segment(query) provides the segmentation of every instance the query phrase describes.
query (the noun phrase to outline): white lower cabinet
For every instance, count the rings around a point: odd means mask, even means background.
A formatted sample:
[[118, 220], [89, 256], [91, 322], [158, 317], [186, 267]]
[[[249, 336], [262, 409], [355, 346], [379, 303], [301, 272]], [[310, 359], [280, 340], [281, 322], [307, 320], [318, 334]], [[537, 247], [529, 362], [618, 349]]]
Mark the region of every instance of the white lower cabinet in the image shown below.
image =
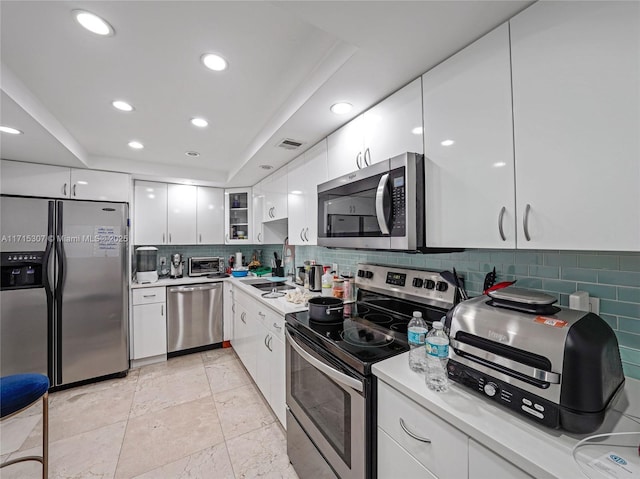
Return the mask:
[[[467, 436], [433, 414], [383, 382], [378, 382], [378, 427], [386, 433], [403, 449], [414, 458], [435, 477], [442, 479], [451, 478], [466, 478], [468, 473], [467, 450]], [[386, 462], [397, 462], [394, 458], [389, 456], [387, 452], [379, 450], [378, 459], [379, 475], [380, 479], [400, 477], [396, 475], [382, 475], [379, 467]]]
[[428, 479], [438, 479], [430, 472], [415, 458], [411, 455], [396, 442], [382, 429], [378, 428], [377, 440], [378, 460], [378, 478]]
[[531, 476], [485, 447], [481, 445], [472, 439], [469, 439], [469, 479], [484, 479], [488, 478], [495, 479], [530, 479], [534, 476]]
[[133, 290], [133, 301], [132, 342], [132, 360], [139, 360], [159, 356], [166, 357], [167, 351], [166, 320], [166, 287], [155, 287], [153, 288], [141, 288]]
[[240, 290], [236, 288], [233, 295], [235, 308], [234, 319], [234, 327], [232, 344], [237, 354], [282, 425], [286, 428], [285, 375], [284, 317], [264, 306], [257, 300]]

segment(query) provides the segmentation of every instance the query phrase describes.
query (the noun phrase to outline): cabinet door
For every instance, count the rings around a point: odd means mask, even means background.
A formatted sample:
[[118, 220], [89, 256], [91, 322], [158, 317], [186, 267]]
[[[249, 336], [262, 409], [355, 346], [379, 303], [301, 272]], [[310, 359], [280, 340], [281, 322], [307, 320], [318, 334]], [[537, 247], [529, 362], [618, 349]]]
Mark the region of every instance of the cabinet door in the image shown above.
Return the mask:
[[378, 465], [377, 476], [380, 479], [395, 479], [399, 478], [408, 479], [438, 479], [418, 461], [412, 456], [380, 428], [378, 428], [377, 445], [377, 461]]
[[224, 244], [224, 190], [219, 188], [197, 187], [197, 244]]
[[336, 178], [361, 168], [365, 166], [363, 156], [364, 144], [363, 121], [362, 116], [359, 116], [354, 119], [327, 137], [328, 157], [327, 155], [328, 173], [328, 180]]
[[285, 342], [274, 334], [269, 335], [272, 339], [269, 344], [270, 348], [271, 364], [271, 368], [269, 372], [270, 386], [270, 396], [269, 403], [276, 416], [286, 430], [286, 375], [285, 352]]
[[70, 172], [69, 168], [14, 161], [3, 160], [0, 164], [1, 169], [0, 182], [0, 190], [1, 194], [45, 197], [60, 198], [69, 198], [71, 189], [70, 180]]
[[121, 173], [99, 171], [84, 169], [71, 169], [71, 198], [78, 199], [106, 201], [128, 202], [131, 180], [129, 175]]
[[165, 303], [152, 303], [133, 306], [133, 355], [132, 359], [138, 359], [155, 356], [167, 353]]
[[287, 168], [283, 167], [266, 178], [263, 183], [264, 205], [263, 221], [265, 222], [287, 218]]
[[134, 244], [139, 245], [147, 244], [154, 245], [158, 245], [167, 244], [167, 184], [142, 181], [135, 181], [134, 194], [135, 199], [134, 210]]
[[270, 373], [272, 362], [272, 353], [270, 350], [269, 342], [272, 341], [272, 337], [264, 326], [258, 323], [257, 319], [253, 318], [256, 322], [256, 328], [257, 332], [256, 337], [256, 349], [257, 363], [255, 380], [256, 384], [264, 397], [270, 403], [271, 390]]
[[168, 243], [179, 245], [196, 244], [196, 220], [197, 190], [196, 186], [171, 184], [168, 187], [168, 197], [167, 220]]
[[509, 42], [509, 25], [504, 24], [428, 72], [423, 77], [426, 181], [427, 209], [426, 224], [427, 244], [434, 247], [515, 248], [515, 204]]
[[254, 244], [264, 244], [263, 218], [264, 200], [264, 196], [262, 186], [262, 182], [261, 182], [253, 186], [252, 190], [253, 224], [252, 235]]
[[317, 185], [327, 181], [328, 176], [327, 169], [327, 146], [326, 139], [322, 141], [309, 150], [305, 153], [306, 173], [306, 182], [304, 186], [303, 194], [305, 207], [306, 228], [303, 234], [306, 244], [311, 245], [317, 245], [317, 234], [318, 224], [317, 219], [318, 215], [317, 198]]
[[538, 2], [510, 20], [511, 34], [518, 235], [518, 248], [640, 251], [640, 143], [637, 138], [640, 127], [640, 88], [638, 82], [640, 67], [640, 43], [637, 38], [640, 27], [640, 2]]
[[309, 221], [307, 217], [306, 202], [307, 188], [313, 180], [311, 173], [307, 171], [306, 153], [295, 159], [287, 165], [288, 171], [288, 184], [291, 185], [288, 194], [288, 222], [289, 244], [296, 245], [308, 244], [304, 237], [304, 233]]
[[365, 165], [370, 165], [407, 152], [423, 153], [423, 143], [422, 98], [421, 79], [418, 78], [367, 111], [363, 115], [364, 149], [363, 154]]
[[469, 438], [469, 479], [483, 479], [487, 478], [498, 479], [531, 479], [531, 476], [509, 462], [473, 440]]
[[252, 202], [251, 189], [231, 189], [225, 190], [225, 244], [250, 244], [252, 240]]
[[233, 347], [244, 366], [250, 374], [252, 378], [256, 379], [257, 355], [257, 346], [258, 346], [256, 326], [258, 325], [255, 319], [252, 319], [249, 313], [243, 306], [236, 302], [236, 311], [234, 317], [234, 337], [232, 343]]

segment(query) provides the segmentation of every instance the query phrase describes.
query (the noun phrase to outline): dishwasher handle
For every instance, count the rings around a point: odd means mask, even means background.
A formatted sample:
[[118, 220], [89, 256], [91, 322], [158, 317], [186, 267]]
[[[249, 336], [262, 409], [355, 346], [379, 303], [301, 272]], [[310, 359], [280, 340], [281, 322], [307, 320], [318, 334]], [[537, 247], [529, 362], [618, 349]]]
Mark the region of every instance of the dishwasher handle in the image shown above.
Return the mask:
[[217, 283], [205, 284], [200, 284], [192, 286], [175, 286], [167, 288], [168, 293], [179, 293], [190, 292], [203, 291], [222, 288], [221, 282], [215, 282]]

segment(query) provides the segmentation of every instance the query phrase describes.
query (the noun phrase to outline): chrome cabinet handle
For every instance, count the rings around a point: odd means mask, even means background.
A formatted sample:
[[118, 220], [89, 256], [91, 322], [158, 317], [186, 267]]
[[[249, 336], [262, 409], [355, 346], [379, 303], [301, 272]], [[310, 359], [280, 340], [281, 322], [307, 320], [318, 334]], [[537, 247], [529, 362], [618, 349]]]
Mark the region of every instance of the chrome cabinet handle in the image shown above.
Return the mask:
[[262, 234], [260, 231], [258, 234], [258, 242], [262, 242]]
[[503, 241], [506, 241], [506, 237], [504, 233], [503, 226], [503, 221], [504, 215], [506, 211], [506, 207], [503, 206], [500, 211], [498, 221], [499, 232], [500, 236]]
[[260, 311], [258, 313], [259, 317], [260, 315], [263, 319], [264, 318], [266, 317], [264, 313]]
[[267, 347], [268, 347], [269, 351], [273, 352], [273, 350], [271, 346], [272, 345], [273, 337], [269, 336], [269, 339]]
[[169, 243], [173, 242], [172, 241], [172, 236], [170, 232], [169, 234]]
[[64, 183], [63, 188], [63, 196], [66, 196], [67, 194], [67, 183]]
[[144, 298], [151, 298], [156, 296], [156, 294], [153, 294], [149, 295], [143, 295]]
[[199, 238], [200, 243], [202, 243], [202, 233], [201, 235], [200, 233]]
[[358, 169], [360, 169], [362, 168], [361, 163], [362, 155], [359, 151], [356, 157], [356, 164]]
[[275, 210], [276, 207], [274, 207], [276, 206], [272, 207], [273, 211], [273, 216], [271, 217], [275, 218], [277, 216]]
[[235, 303], [233, 303], [231, 308], [233, 313], [235, 313], [235, 305], [236, 307]]
[[304, 234], [305, 240], [308, 242], [309, 241], [308, 236], [308, 232], [309, 228], [307, 227], [305, 230]]
[[403, 419], [399, 417], [399, 422], [401, 427], [407, 435], [418, 441], [430, 444], [432, 440], [425, 438], [421, 437], [410, 431], [406, 426]]
[[266, 348], [269, 349], [269, 347], [267, 341], [269, 336], [267, 335], [266, 335], [263, 342]]
[[[364, 155], [364, 160], [365, 166], [370, 166], [371, 164], [371, 156], [370, 149], [368, 148], [366, 148]], [[367, 161], [367, 156], [370, 159], [368, 160]]]
[[162, 236], [162, 242], [164, 245], [165, 241], [165, 233], [163, 233]]
[[301, 241], [304, 241], [303, 232], [304, 234], [304, 229], [305, 228], [301, 229], [300, 234]]
[[72, 196], [75, 197], [76, 197], [76, 184], [74, 184], [72, 190]]
[[246, 313], [244, 312], [243, 311], [240, 318], [242, 322], [246, 324], [246, 319], [245, 321]]
[[164, 316], [164, 304], [161, 304], [161, 316]]
[[530, 204], [527, 204], [525, 209], [525, 213], [523, 221], [524, 234], [527, 241], [531, 240], [528, 229], [528, 223], [529, 215], [531, 207]]
[[282, 326], [280, 326], [276, 323], [274, 322], [273, 326], [277, 329], [281, 331], [282, 330]]

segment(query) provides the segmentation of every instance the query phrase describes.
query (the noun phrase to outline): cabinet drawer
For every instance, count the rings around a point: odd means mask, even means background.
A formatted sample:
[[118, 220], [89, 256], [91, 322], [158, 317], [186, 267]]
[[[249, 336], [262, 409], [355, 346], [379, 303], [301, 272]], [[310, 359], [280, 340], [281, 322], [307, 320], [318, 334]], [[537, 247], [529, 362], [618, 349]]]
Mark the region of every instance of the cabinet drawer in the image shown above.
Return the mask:
[[146, 304], [151, 303], [166, 302], [166, 287], [154, 287], [152, 288], [138, 288], [133, 290], [133, 305]]
[[439, 479], [431, 473], [418, 461], [383, 431], [382, 429], [378, 428], [378, 442], [377, 446], [378, 450], [378, 479], [394, 479], [398, 478], [409, 479]]
[[266, 329], [271, 333], [282, 340], [284, 340], [284, 317], [276, 313], [270, 309], [261, 304], [257, 304], [257, 310], [258, 318], [263, 324]]
[[[414, 457], [434, 475], [441, 478], [456, 477], [467, 477], [468, 471], [468, 440], [467, 436], [432, 413], [384, 383], [379, 381], [378, 410], [378, 426], [384, 430], [389, 436]], [[402, 428], [401, 419], [406, 429], [413, 434], [422, 438], [429, 439], [430, 443], [423, 442], [412, 437]]]

